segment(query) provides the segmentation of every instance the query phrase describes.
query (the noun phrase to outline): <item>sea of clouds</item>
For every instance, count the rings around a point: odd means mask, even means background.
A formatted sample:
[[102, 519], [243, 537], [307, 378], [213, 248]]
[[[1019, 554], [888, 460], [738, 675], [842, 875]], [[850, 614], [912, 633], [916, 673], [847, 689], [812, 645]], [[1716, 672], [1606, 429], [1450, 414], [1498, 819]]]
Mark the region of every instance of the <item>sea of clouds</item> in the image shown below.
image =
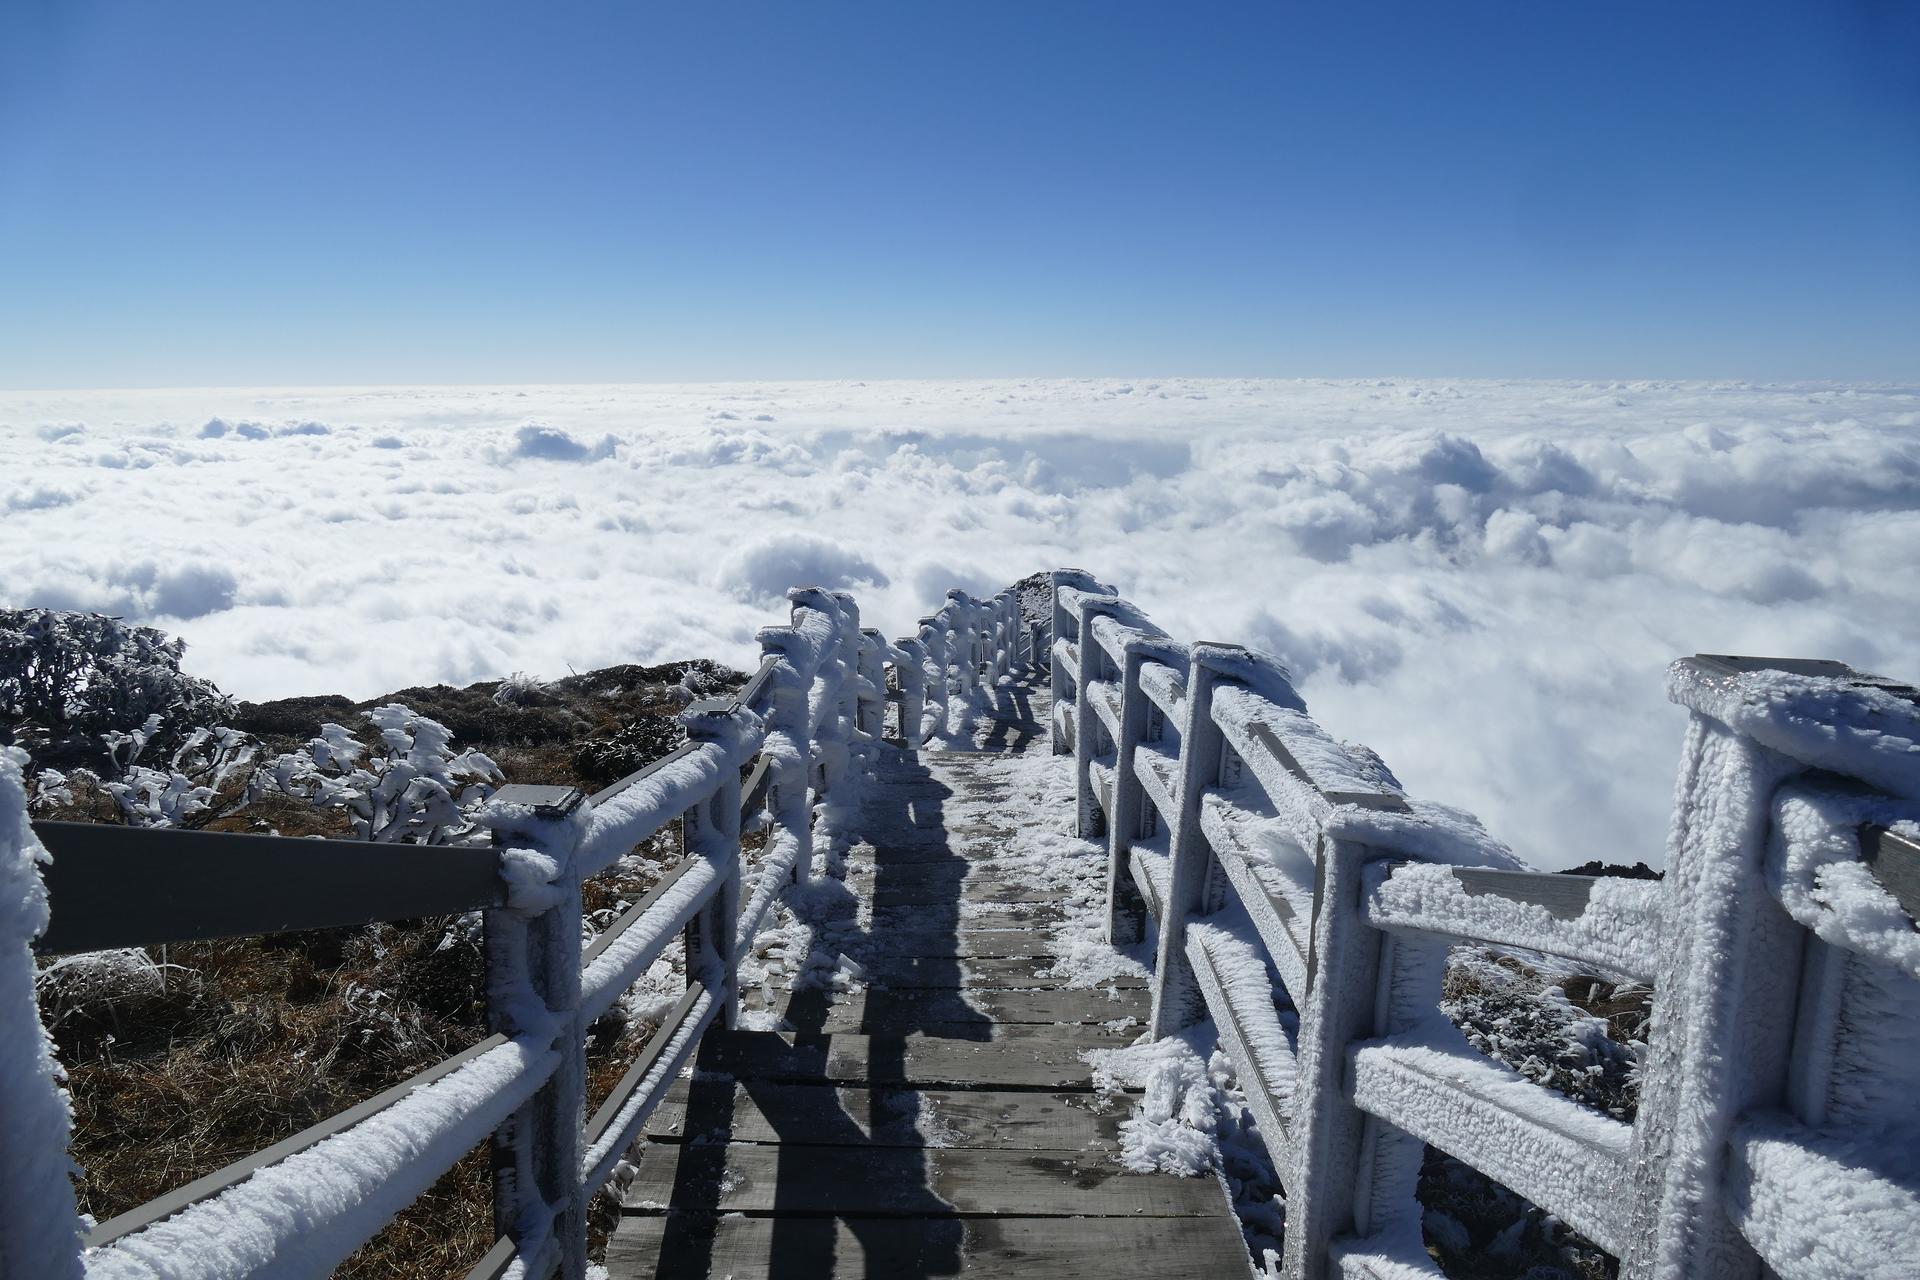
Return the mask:
[[157, 624], [189, 640], [188, 667], [248, 699], [330, 691], [364, 698], [399, 687], [706, 655], [749, 666], [755, 628], [783, 617], [782, 591], [795, 582], [852, 588], [872, 625], [902, 635], [954, 585], [985, 593], [1044, 566], [1079, 565], [1120, 586], [1175, 636], [1244, 642], [1282, 655], [1316, 713], [1336, 734], [1373, 745], [1418, 793], [1470, 808], [1538, 865], [1660, 859], [1683, 720], [1662, 694], [1664, 664], [1693, 651], [1832, 657], [1906, 680], [1920, 678], [1920, 388], [1671, 383], [1035, 380], [667, 386], [0, 393], [0, 604], [102, 610]]

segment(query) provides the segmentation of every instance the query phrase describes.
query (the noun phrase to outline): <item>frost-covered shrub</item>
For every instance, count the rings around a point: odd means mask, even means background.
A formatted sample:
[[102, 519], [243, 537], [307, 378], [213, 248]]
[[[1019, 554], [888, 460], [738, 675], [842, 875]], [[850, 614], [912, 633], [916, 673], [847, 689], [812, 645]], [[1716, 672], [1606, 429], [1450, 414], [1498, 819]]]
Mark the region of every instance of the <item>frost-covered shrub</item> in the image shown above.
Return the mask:
[[380, 736], [379, 750], [372, 751], [344, 727], [330, 722], [300, 751], [283, 754], [254, 773], [253, 794], [280, 792], [319, 806], [344, 810], [359, 839], [378, 842], [455, 843], [475, 836], [474, 814], [503, 776], [487, 755], [471, 749], [455, 753], [447, 727], [400, 704], [391, 702], [368, 713]]
[[1467, 1165], [1429, 1146], [1422, 1166], [1417, 1195], [1423, 1208], [1422, 1232], [1426, 1245], [1451, 1280], [1617, 1280], [1619, 1263], [1556, 1217]]
[[546, 682], [526, 672], [516, 670], [498, 684], [492, 695], [493, 702], [503, 705], [526, 705], [537, 700], [546, 690]]
[[580, 743], [574, 754], [574, 769], [587, 781], [604, 786], [674, 751], [687, 740], [684, 729], [676, 720], [663, 716], [642, 716], [612, 733], [595, 735]]
[[193, 971], [156, 962], [145, 949], [129, 948], [64, 955], [41, 963], [35, 975], [36, 998], [44, 1024], [68, 1049], [111, 1040], [115, 1037], [192, 1000], [200, 988], [199, 978]]
[[158, 716], [155, 750], [170, 749], [196, 729], [226, 721], [234, 704], [209, 681], [184, 674], [180, 668], [185, 643], [154, 628], [131, 625], [107, 615], [42, 609], [0, 610], [0, 741], [11, 740], [27, 748], [40, 764], [112, 765], [98, 756], [103, 735], [140, 732]]
[[133, 731], [102, 734], [103, 769], [42, 770], [34, 777], [33, 804], [38, 811], [89, 808], [94, 797], [109, 797], [127, 825], [147, 827], [190, 827], [237, 810], [248, 798], [245, 786], [234, 788], [223, 806], [216, 803], [250, 764], [259, 746], [248, 734], [230, 727], [192, 729], [161, 762], [164, 769], [143, 762], [154, 743], [166, 736], [164, 723], [157, 713]]
[[[1450, 953], [1440, 1008], [1476, 1049], [1527, 1078], [1621, 1119], [1631, 1121], [1637, 1109], [1639, 1059], [1644, 1050], [1646, 989], [1637, 987], [1614, 988], [1591, 977], [1554, 978], [1515, 957], [1463, 946]], [[1578, 1005], [1569, 996], [1571, 991], [1582, 999]]]

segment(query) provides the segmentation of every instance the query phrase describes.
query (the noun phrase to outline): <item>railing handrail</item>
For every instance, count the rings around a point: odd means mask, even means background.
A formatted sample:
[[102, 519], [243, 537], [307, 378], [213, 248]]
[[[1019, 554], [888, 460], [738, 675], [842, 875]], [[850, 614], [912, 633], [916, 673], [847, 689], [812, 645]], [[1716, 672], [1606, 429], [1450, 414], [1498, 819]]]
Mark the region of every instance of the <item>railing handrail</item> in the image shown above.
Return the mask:
[[[246, 1183], [380, 1142], [393, 1178], [421, 1190], [467, 1149], [474, 1119], [494, 1116], [496, 1241], [473, 1276], [583, 1275], [584, 1201], [606, 1178], [709, 1024], [734, 1021], [740, 960], [781, 885], [809, 875], [815, 804], [836, 794], [885, 733], [887, 707], [898, 708], [895, 738], [912, 749], [946, 725], [947, 699], [1008, 675], [1023, 640], [1037, 661], [1011, 589], [984, 603], [958, 591], [913, 636], [890, 644], [860, 624], [850, 595], [797, 587], [790, 624], [762, 631], [763, 661], [736, 693], [686, 708], [689, 742], [586, 799], [560, 788], [505, 788], [482, 814], [495, 831], [494, 846], [422, 846], [52, 823], [32, 827], [56, 853], [45, 874], [55, 908], [36, 946], [45, 951], [121, 947], [485, 911], [491, 1036], [325, 1121], [101, 1224], [88, 1235], [87, 1274], [117, 1276], [147, 1246], [190, 1249], [199, 1232], [209, 1241], [248, 1208]], [[590, 1120], [580, 1123], [585, 1021], [605, 1010], [684, 927], [688, 943], [688, 991]], [[679, 816], [686, 822], [685, 857], [588, 947], [579, 945], [579, 883]], [[261, 1225], [274, 1252], [321, 1231], [341, 1258], [391, 1216], [365, 1196]], [[739, 844], [742, 825], [763, 815], [768, 837], [759, 861], [749, 869]], [[220, 1275], [245, 1275], [272, 1262], [223, 1250]], [[393, 1148], [390, 1117], [404, 1111], [417, 1144]], [[552, 1146], [575, 1152], [570, 1176]], [[78, 1275], [79, 1257], [47, 1264]]]
[[43, 873], [54, 908], [48, 930], [33, 943], [37, 953], [51, 955], [364, 924], [461, 913], [500, 905], [504, 895], [494, 850], [483, 847], [407, 845], [174, 829], [146, 829], [87, 822], [37, 821], [32, 830], [54, 857]]
[[[1405, 794], [1370, 753], [1348, 751], [1315, 725], [1278, 662], [1226, 646], [1173, 643], [1135, 606], [1079, 570], [1053, 574], [1053, 750], [1073, 754], [1081, 834], [1107, 840], [1109, 940], [1138, 943], [1149, 919], [1156, 930], [1151, 1033], [1159, 1037], [1211, 1017], [1287, 1191], [1286, 1276], [1440, 1276], [1422, 1247], [1414, 1189], [1429, 1142], [1555, 1214], [1619, 1257], [1631, 1280], [1753, 1274], [1762, 1258], [1783, 1277], [1898, 1273], [1912, 1258], [1846, 1247], [1844, 1223], [1816, 1231], [1822, 1209], [1798, 1203], [1783, 1161], [1871, 1139], [1871, 1125], [1820, 1129], [1853, 966], [1868, 961], [1920, 981], [1920, 843], [1890, 827], [1920, 817], [1920, 693], [1832, 662], [1702, 656], [1674, 664], [1670, 693], [1695, 713], [1686, 769], [1665, 882], [1528, 871], [1474, 826]], [[1555, 954], [1604, 979], [1654, 983], [1652, 1047], [1636, 1119], [1631, 1124], [1586, 1108], [1475, 1052], [1437, 1010], [1446, 950], [1458, 942]], [[1920, 1239], [1920, 1188], [1862, 1169], [1848, 1175], [1877, 1204], [1907, 1204], [1906, 1232]], [[1894, 910], [1833, 910], [1834, 877], [1859, 868]], [[1281, 1028], [1264, 975], [1270, 963], [1299, 1015], [1296, 1033]], [[1884, 993], [1854, 1016], [1846, 1036], [1884, 1036]], [[1798, 965], [1805, 944], [1798, 1011], [1780, 965]], [[1750, 793], [1719, 795], [1724, 777], [1755, 779]], [[1775, 1119], [1766, 1099], [1791, 1107], [1793, 1121]], [[1808, 789], [1781, 785], [1797, 775], [1825, 781]], [[1715, 1051], [1737, 1033], [1743, 1052]]]

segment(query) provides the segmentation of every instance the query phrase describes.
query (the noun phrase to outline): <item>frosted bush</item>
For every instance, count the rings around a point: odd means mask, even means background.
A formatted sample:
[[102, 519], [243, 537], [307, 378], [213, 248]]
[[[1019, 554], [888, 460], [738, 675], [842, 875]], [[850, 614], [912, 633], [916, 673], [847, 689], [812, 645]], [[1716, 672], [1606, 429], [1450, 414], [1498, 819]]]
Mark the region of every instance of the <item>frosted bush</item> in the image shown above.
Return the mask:
[[535, 702], [545, 691], [548, 683], [524, 671], [515, 671], [502, 681], [491, 695], [495, 704], [520, 706]]
[[154, 743], [166, 736], [166, 725], [157, 713], [129, 732], [111, 731], [102, 735], [103, 772], [83, 767], [66, 772], [44, 768], [34, 778], [32, 803], [41, 812], [63, 807], [82, 807], [97, 793], [110, 797], [127, 825], [158, 828], [192, 826], [237, 810], [247, 797], [246, 789], [238, 789], [227, 806], [216, 808], [218, 798], [252, 761], [258, 745], [247, 733], [230, 727], [191, 729], [158, 768], [143, 762]]
[[257, 770], [252, 789], [254, 796], [276, 792], [345, 812], [359, 839], [378, 842], [457, 843], [475, 838], [479, 831], [472, 817], [503, 777], [498, 767], [487, 755], [471, 749], [455, 753], [447, 727], [395, 702], [368, 713], [380, 736], [379, 750], [372, 751], [340, 724], [328, 723], [301, 751], [284, 754]]
[[1440, 1010], [1457, 1025], [1473, 1047], [1531, 1080], [1623, 1120], [1631, 1120], [1637, 1108], [1640, 1055], [1644, 1052], [1645, 1018], [1634, 1011], [1645, 998], [1645, 988], [1627, 985], [1611, 989], [1613, 1000], [1626, 1008], [1610, 1029], [1608, 1018], [1595, 1016], [1569, 999], [1567, 987], [1578, 985], [1592, 998], [1600, 995], [1595, 979], [1578, 977], [1558, 979], [1516, 958], [1479, 948], [1459, 947], [1451, 951]]
[[184, 674], [179, 668], [185, 643], [151, 627], [133, 626], [110, 616], [43, 609], [0, 610], [0, 733], [8, 733], [38, 759], [65, 758], [90, 763], [102, 735], [136, 733], [160, 717], [158, 748], [170, 747], [196, 727], [211, 725], [231, 714], [233, 703], [210, 682]]

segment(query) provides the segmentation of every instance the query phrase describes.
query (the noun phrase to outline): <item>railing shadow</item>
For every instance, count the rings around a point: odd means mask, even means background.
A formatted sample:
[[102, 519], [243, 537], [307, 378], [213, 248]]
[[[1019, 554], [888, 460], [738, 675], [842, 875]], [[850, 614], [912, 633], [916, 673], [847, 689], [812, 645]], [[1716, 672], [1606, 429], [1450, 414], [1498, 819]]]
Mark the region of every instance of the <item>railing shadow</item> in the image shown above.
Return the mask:
[[[736, 1083], [743, 1087], [780, 1142], [765, 1274], [773, 1280], [807, 1280], [851, 1270], [835, 1266], [846, 1233], [858, 1243], [868, 1280], [910, 1280], [959, 1273], [965, 1224], [933, 1188], [919, 1091], [907, 1085], [909, 1035], [988, 1042], [993, 1022], [964, 1000], [959, 930], [968, 861], [954, 850], [946, 826], [945, 801], [950, 794], [917, 755], [888, 748], [862, 810], [862, 827], [874, 850], [873, 927], [861, 932], [846, 918], [827, 922], [833, 943], [876, 976], [893, 975], [899, 985], [868, 984], [857, 1032], [827, 1030], [839, 1007], [829, 990], [793, 992], [784, 1013], [792, 1041], [776, 1070], [741, 1079], [711, 1070], [697, 1075], [690, 1089], [685, 1135], [661, 1251], [661, 1275], [710, 1277], [735, 1117]], [[871, 1183], [859, 1208], [837, 1207], [821, 1180], [849, 1171]], [[867, 1115], [855, 1117], [848, 1096], [831, 1085], [833, 1077], [864, 1082]], [[852, 1035], [866, 1036], [864, 1071], [831, 1066], [860, 1044]]]
[[1031, 700], [1032, 676], [1026, 676], [994, 689], [994, 703], [988, 714], [992, 717], [992, 726], [980, 743], [980, 750], [994, 752], [1021, 752], [1043, 732], [1045, 727], [1035, 717]]

